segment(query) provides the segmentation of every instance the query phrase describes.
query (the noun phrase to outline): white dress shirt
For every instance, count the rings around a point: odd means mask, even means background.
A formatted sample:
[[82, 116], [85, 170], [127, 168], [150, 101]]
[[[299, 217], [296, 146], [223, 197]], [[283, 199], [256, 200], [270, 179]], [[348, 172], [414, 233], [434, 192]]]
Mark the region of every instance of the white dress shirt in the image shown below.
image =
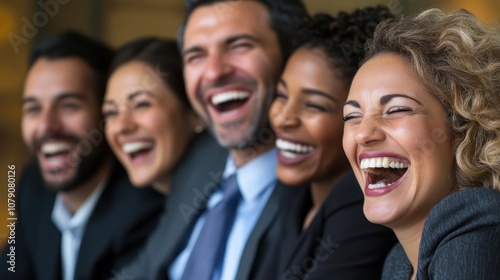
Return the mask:
[[54, 223], [61, 233], [62, 237], [61, 242], [61, 250], [62, 270], [63, 280], [73, 280], [80, 246], [87, 221], [88, 221], [103, 191], [106, 180], [104, 180], [91, 194], [76, 212], [73, 214], [69, 211], [64, 203], [63, 198], [61, 193], [58, 193], [55, 202], [51, 217]]
[[[238, 271], [239, 265], [246, 243], [266, 204], [273, 191], [277, 181], [276, 173], [275, 169], [277, 164], [276, 149], [273, 149], [246, 163], [243, 167], [237, 168], [232, 157], [229, 155], [222, 178], [226, 178], [237, 172], [237, 177], [238, 185], [242, 198], [238, 206], [233, 226], [229, 234], [224, 257], [221, 265], [215, 268], [213, 280], [234, 280]], [[188, 259], [199, 235], [205, 221], [207, 211], [215, 207], [223, 198], [223, 190], [219, 187], [210, 197], [207, 203], [207, 208], [197, 221], [186, 246], [177, 257], [168, 270], [169, 279], [174, 280], [180, 280], [187, 264]]]

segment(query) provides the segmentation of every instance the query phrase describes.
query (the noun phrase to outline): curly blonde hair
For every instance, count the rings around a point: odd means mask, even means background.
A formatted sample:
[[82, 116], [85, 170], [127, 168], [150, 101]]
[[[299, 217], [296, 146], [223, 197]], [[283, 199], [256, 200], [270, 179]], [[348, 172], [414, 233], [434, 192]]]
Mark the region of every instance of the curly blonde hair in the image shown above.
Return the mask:
[[446, 112], [451, 132], [453, 143], [457, 143], [455, 173], [453, 178], [460, 189], [480, 186], [500, 190], [500, 28], [484, 25], [468, 11], [462, 10], [446, 13], [438, 9], [429, 9], [412, 18], [389, 19], [379, 24], [375, 31], [374, 38], [369, 42], [365, 61], [380, 53], [393, 53], [401, 56], [408, 60], [428, 91], [440, 101]]

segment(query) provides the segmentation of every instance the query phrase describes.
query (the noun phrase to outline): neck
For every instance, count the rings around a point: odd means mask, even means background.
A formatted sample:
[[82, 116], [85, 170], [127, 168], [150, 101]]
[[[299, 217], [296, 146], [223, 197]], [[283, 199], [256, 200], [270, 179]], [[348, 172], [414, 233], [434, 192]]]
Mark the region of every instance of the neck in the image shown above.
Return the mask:
[[77, 187], [70, 191], [62, 193], [63, 202], [70, 212], [75, 213], [99, 185], [111, 172], [112, 165], [112, 161], [111, 157], [107, 157], [102, 165], [94, 175], [90, 178], [81, 184]]
[[348, 174], [349, 170], [346, 170], [322, 180], [313, 181], [310, 186], [311, 194], [313, 205], [305, 219], [303, 226], [304, 231], [309, 226], [317, 212], [322, 206], [332, 190], [339, 182], [343, 177]]
[[263, 144], [264, 143], [260, 143], [252, 147], [245, 149], [237, 149], [239, 150], [234, 149], [230, 150], [230, 152], [234, 160], [235, 164], [238, 168], [244, 165], [250, 161], [265, 153], [273, 148], [274, 148], [275, 142], [273, 141], [267, 141], [267, 143]]
[[423, 227], [425, 220], [422, 221], [407, 228], [393, 229], [405, 252], [413, 268], [413, 277], [415, 276], [416, 270], [418, 263], [418, 257], [419, 249]]
[[321, 207], [324, 202], [332, 190], [350, 171], [350, 169], [346, 169], [328, 177], [324, 179], [311, 182], [311, 193], [314, 207]]
[[158, 192], [164, 195], [166, 195], [170, 192], [171, 176], [169, 175], [161, 178], [161, 179], [156, 181], [152, 183], [152, 188]]

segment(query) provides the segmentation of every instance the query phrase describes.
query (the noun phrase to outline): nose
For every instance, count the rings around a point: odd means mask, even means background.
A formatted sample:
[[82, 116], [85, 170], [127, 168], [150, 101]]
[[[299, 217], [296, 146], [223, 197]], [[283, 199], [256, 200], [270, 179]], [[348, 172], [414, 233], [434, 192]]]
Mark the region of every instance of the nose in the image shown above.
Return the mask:
[[369, 146], [374, 144], [385, 139], [385, 134], [382, 129], [379, 121], [377, 121], [377, 117], [371, 116], [364, 116], [361, 121], [357, 126], [355, 131], [354, 138], [355, 142], [359, 145], [365, 146]]
[[57, 134], [63, 130], [62, 120], [55, 109], [56, 108], [45, 108], [47, 109], [43, 110], [38, 122], [38, 131], [39, 129], [41, 135]]
[[204, 76], [206, 80], [211, 81], [215, 81], [227, 76], [232, 73], [234, 69], [226, 55], [217, 51], [214, 51], [208, 54], [206, 67], [204, 72]]
[[284, 130], [295, 128], [300, 126], [299, 112], [295, 104], [289, 100], [284, 102], [279, 100], [275, 100], [273, 106], [272, 110], [273, 116], [271, 116], [272, 122], [275, 129]]
[[137, 126], [131, 115], [132, 113], [128, 110], [120, 110], [122, 111], [118, 112], [116, 117], [108, 122], [107, 127], [108, 131], [112, 132], [114, 134], [128, 134], [132, 132], [136, 129]]

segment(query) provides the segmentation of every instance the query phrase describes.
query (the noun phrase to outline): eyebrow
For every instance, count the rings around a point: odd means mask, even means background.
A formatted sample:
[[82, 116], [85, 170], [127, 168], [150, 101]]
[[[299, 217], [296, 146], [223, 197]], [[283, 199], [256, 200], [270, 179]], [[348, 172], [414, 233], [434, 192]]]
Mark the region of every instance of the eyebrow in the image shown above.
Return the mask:
[[[68, 92], [67, 93], [63, 93], [59, 95], [54, 99], [58, 100], [69, 99], [73, 99], [84, 100], [84, 98], [81, 94]], [[22, 103], [23, 105], [29, 103], [35, 102], [39, 99], [35, 97], [25, 97], [22, 99]]]
[[[149, 91], [145, 90], [136, 90], [138, 91], [134, 91], [128, 94], [127, 99], [129, 101], [131, 101], [137, 97], [142, 95], [153, 96]], [[103, 105], [105, 104], [114, 105], [115, 103], [115, 101], [111, 99], [105, 99], [103, 103]]]
[[[416, 99], [405, 94], [399, 93], [395, 93], [397, 94], [391, 94], [382, 96], [379, 101], [380, 105], [384, 105], [394, 98], [401, 97], [410, 99], [416, 102], [421, 105], [422, 105], [422, 103]], [[357, 101], [353, 100], [349, 100], [345, 102], [344, 106], [349, 105], [350, 105], [357, 108], [361, 108], [360, 104]]]
[[[249, 34], [239, 34], [228, 37], [225, 41], [225, 44], [228, 45], [233, 43], [236, 41], [246, 39], [257, 43], [261, 41], [261, 40], [254, 36]], [[182, 52], [182, 57], [184, 57], [188, 54], [190, 53], [203, 51], [202, 47], [198, 45], [197, 45], [190, 47], [183, 51]]]
[[354, 100], [349, 100], [345, 102], [344, 106], [349, 105], [350, 105], [357, 108], [361, 108], [360, 104], [358, 104], [360, 103]]
[[380, 99], [380, 105], [384, 105], [388, 103], [388, 102], [394, 98], [400, 97], [405, 98], [411, 99], [412, 100], [416, 102], [421, 105], [422, 105], [422, 103], [416, 99], [405, 94], [399, 93], [395, 93], [397, 94], [391, 94], [382, 96]]
[[[318, 95], [324, 97], [333, 101], [333, 102], [337, 102], [333, 97], [322, 91], [314, 89], [308, 88], [301, 88], [301, 93], [307, 95]], [[281, 78], [280, 79], [278, 82], [278, 84], [282, 84], [286, 89], [287, 87], [287, 85], [285, 81]]]

